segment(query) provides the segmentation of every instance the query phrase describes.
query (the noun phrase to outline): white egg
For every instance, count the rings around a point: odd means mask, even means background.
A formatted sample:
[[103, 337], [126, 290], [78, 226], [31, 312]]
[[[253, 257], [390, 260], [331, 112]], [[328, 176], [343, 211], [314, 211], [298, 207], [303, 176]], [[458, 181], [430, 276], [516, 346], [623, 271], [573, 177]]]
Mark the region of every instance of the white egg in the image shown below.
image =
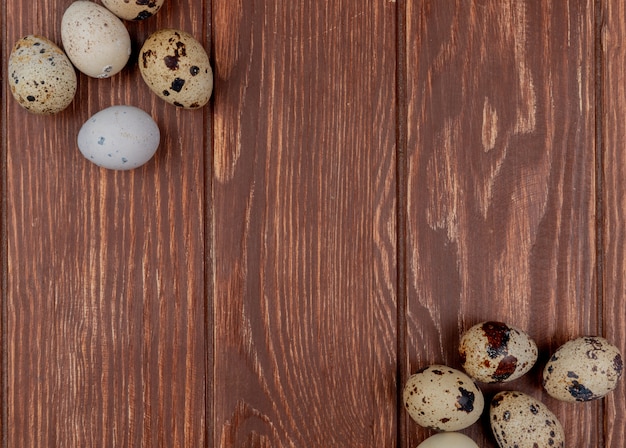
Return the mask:
[[128, 31], [121, 20], [110, 11], [104, 7], [91, 1], [79, 0], [71, 4], [64, 13], [61, 25], [62, 42], [67, 56], [78, 70], [91, 77], [98, 78], [107, 78], [121, 71], [127, 63], [131, 53], [131, 43]]
[[136, 168], [148, 162], [156, 152], [160, 141], [160, 134], [158, 126], [149, 114], [142, 110], [132, 106], [119, 105], [106, 108], [95, 114], [83, 124], [79, 132], [77, 140], [79, 149], [84, 157], [97, 165], [108, 169], [119, 170], [128, 170]]
[[433, 435], [418, 445], [418, 448], [478, 448], [478, 445], [470, 438], [460, 433], [452, 432], [446, 432]]

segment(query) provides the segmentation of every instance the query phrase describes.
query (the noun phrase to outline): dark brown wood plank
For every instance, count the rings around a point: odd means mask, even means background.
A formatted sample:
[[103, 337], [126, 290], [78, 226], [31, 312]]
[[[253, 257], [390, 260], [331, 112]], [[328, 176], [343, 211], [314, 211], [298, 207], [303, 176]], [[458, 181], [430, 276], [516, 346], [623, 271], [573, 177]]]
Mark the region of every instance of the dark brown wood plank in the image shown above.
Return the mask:
[[395, 446], [396, 433], [395, 148], [395, 19], [396, 3], [383, 1], [265, 2], [243, 1], [213, 3], [215, 60], [217, 74], [214, 125], [215, 384], [215, 445], [227, 447], [348, 446]]
[[[603, 67], [604, 79], [597, 80], [602, 84], [603, 162], [602, 216], [603, 220], [602, 258], [603, 276], [603, 319], [604, 335], [621, 349], [622, 355], [626, 355], [626, 278], [626, 200], [626, 166], [624, 118], [626, 117], [626, 88], [624, 81], [626, 74], [626, 49], [623, 44], [626, 34], [626, 4], [616, 0], [608, 0], [603, 3], [603, 19], [600, 37], [603, 48]], [[604, 417], [606, 426], [605, 447], [622, 446], [626, 437], [626, 411], [624, 404], [626, 397], [626, 387], [622, 376], [621, 386], [607, 397]]]
[[[181, 111], [158, 100], [143, 83], [133, 61], [122, 73], [108, 80], [96, 80], [80, 75], [77, 97], [71, 108], [54, 117], [37, 117], [24, 112], [11, 97], [2, 100], [6, 113], [6, 196], [7, 282], [4, 292], [5, 305], [6, 421], [4, 440], [9, 447], [203, 446], [206, 440], [205, 384], [206, 368], [204, 261], [204, 151], [207, 145], [203, 126], [209, 110]], [[133, 172], [110, 172], [92, 165], [81, 156], [75, 144], [78, 129], [91, 114], [112, 104], [133, 104], [151, 113], [161, 128], [162, 142], [154, 161]], [[70, 2], [33, 2], [14, 0], [6, 2], [7, 26], [3, 43], [6, 58], [14, 41], [29, 33], [43, 34], [60, 45], [60, 17]], [[187, 30], [205, 43], [209, 24], [201, 6], [181, 8], [169, 1], [157, 16], [142, 24], [127, 23], [136, 50], [151, 31], [168, 26]]]
[[[526, 378], [502, 387], [523, 390], [543, 400], [559, 417], [567, 433], [567, 446], [601, 446], [602, 428], [598, 426], [601, 402], [580, 406], [560, 404], [546, 396], [540, 387], [541, 366], [549, 352], [570, 338], [599, 331], [596, 295], [594, 97], [594, 14], [592, 1], [435, 2], [414, 0], [407, 1], [408, 195], [408, 321], [407, 352], [410, 362], [406, 375], [432, 362], [460, 367], [457, 346], [461, 331], [483, 320], [502, 320], [528, 331], [538, 343], [542, 359]], [[486, 419], [464, 431], [474, 437], [480, 447], [495, 447]], [[408, 426], [406, 446], [414, 446], [429, 433], [405, 418], [403, 424]], [[502, 386], [485, 388], [487, 399]]]

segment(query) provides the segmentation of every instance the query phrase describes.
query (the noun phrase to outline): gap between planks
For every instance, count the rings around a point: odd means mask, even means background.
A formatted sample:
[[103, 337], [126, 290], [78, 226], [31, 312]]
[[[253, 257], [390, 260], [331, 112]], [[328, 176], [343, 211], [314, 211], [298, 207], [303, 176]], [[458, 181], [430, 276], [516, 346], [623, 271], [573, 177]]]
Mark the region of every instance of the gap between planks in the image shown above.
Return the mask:
[[407, 234], [408, 190], [407, 174], [408, 170], [406, 157], [408, 133], [407, 121], [408, 117], [407, 89], [406, 80], [407, 69], [406, 52], [406, 13], [407, 9], [406, 0], [400, 0], [396, 5], [397, 32], [396, 37], [396, 107], [397, 118], [396, 131], [396, 146], [397, 214], [396, 218], [397, 226], [396, 236], [397, 296], [397, 336], [396, 411], [397, 427], [396, 442], [398, 448], [403, 447], [407, 440], [407, 427], [402, 396], [403, 385], [406, 381], [408, 373], [407, 350], [407, 330], [406, 313], [407, 309], [406, 262], [406, 250], [405, 243]]

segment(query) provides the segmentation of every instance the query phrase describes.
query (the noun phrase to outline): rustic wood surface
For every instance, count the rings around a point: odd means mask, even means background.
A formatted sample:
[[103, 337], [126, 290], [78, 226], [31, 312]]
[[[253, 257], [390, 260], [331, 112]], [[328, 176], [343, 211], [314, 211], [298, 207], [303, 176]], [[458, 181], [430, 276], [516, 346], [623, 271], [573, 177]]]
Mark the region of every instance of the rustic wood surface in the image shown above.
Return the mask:
[[[55, 117], [37, 117], [24, 112], [6, 92], [3, 96], [6, 112], [3, 130], [6, 140], [4, 187], [6, 255], [6, 285], [3, 290], [5, 350], [5, 445], [11, 447], [203, 446], [206, 442], [208, 369], [207, 359], [211, 345], [206, 322], [208, 307], [204, 271], [211, 241], [205, 237], [207, 209], [204, 187], [206, 178], [205, 160], [210, 156], [209, 109], [192, 112], [167, 107], [147, 90], [133, 61], [123, 73], [104, 81], [80, 76], [77, 96], [71, 107]], [[153, 162], [133, 172], [111, 172], [88, 163], [77, 150], [76, 136], [83, 122], [96, 111], [114, 104], [138, 105], [152, 114], [162, 130], [161, 147]], [[6, 2], [5, 55], [20, 36], [32, 33], [41, 34], [60, 44], [61, 15], [70, 2], [11, 2]], [[176, 10], [171, 4], [150, 22], [128, 25], [136, 49], [152, 30], [176, 24], [209, 44], [210, 16], [188, 8]]]
[[[602, 48], [601, 81], [602, 89], [600, 98], [601, 118], [598, 128], [598, 135], [603, 151], [598, 153], [601, 163], [599, 168], [603, 179], [601, 197], [601, 228], [602, 242], [600, 249], [603, 277], [603, 288], [599, 291], [603, 324], [603, 331], [610, 340], [617, 341], [624, 354], [626, 335], [626, 224], [626, 150], [623, 145], [626, 140], [626, 130], [624, 124], [626, 113], [626, 47], [622, 44], [626, 38], [626, 8], [623, 2], [610, 1], [598, 24], [598, 45]], [[606, 399], [606, 405], [601, 418], [606, 426], [604, 447], [617, 447], [623, 445], [626, 438], [626, 389], [623, 385]]]
[[[595, 334], [602, 329], [598, 317], [596, 258], [596, 198], [594, 10], [590, 1], [562, 2], [409, 2], [407, 36], [408, 166], [407, 287], [409, 296], [407, 311], [409, 371], [431, 361], [459, 366], [457, 347], [461, 330], [486, 319], [514, 322], [534, 337], [542, 353], [548, 353], [567, 340], [581, 334]], [[547, 405], [562, 417], [570, 447], [601, 446], [602, 433], [597, 425], [602, 409], [600, 402], [574, 408], [546, 398]], [[539, 367], [513, 386], [541, 398]], [[481, 446], [491, 446], [487, 422], [470, 430]], [[425, 431], [418, 431], [407, 439], [414, 445]]]
[[214, 284], [213, 288], [214, 344], [214, 439], [217, 446], [384, 446], [395, 439], [396, 386], [395, 149], [395, 5], [383, 2], [358, 2], [342, 0], [315, 7], [313, 2], [223, 2], [213, 4], [216, 83], [213, 120], [214, 163], [212, 172]]
[[[512, 386], [546, 401], [566, 429], [568, 447], [620, 447], [626, 435], [625, 385], [605, 399], [586, 404], [563, 404], [546, 396], [540, 386], [542, 363], [559, 344], [583, 334], [604, 335], [626, 352], [626, 222], [626, 166], [624, 124], [626, 113], [626, 9], [620, 0], [504, 1], [353, 0], [272, 2], [259, 0], [168, 2], [156, 16], [140, 23], [126, 22], [136, 51], [124, 72], [101, 81], [80, 75], [77, 97], [68, 109], [53, 117], [35, 116], [20, 108], [8, 90], [6, 65], [13, 43], [26, 34], [41, 34], [60, 44], [60, 18], [72, 0], [45, 1], [7, 0], [2, 3], [1, 228], [2, 447], [415, 447], [432, 432], [416, 426], [402, 409], [401, 390], [408, 375], [432, 362], [460, 366], [456, 347], [461, 331], [484, 319], [506, 320], [530, 332], [542, 351], [536, 368], [512, 385], [483, 387], [487, 397]], [[210, 53], [216, 78], [213, 98], [206, 108], [189, 112], [166, 104], [148, 91], [136, 67], [136, 52], [149, 33], [168, 26], [192, 33]], [[150, 112], [161, 128], [162, 142], [154, 160], [132, 172], [111, 172], [91, 164], [76, 150], [76, 134], [87, 117], [111, 104], [131, 104]], [[485, 418], [464, 431], [483, 448], [496, 447]]]

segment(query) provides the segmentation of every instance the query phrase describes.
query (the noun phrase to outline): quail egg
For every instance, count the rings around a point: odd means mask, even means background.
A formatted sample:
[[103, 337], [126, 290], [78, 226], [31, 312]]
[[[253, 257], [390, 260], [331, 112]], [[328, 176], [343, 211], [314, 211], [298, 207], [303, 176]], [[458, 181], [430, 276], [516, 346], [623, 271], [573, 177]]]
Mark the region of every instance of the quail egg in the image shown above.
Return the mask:
[[131, 52], [131, 43], [129, 33], [120, 19], [107, 9], [99, 4], [86, 0], [79, 0], [72, 3], [63, 14], [61, 25], [61, 31], [63, 46], [69, 58], [77, 69], [88, 76], [96, 78], [107, 78], [121, 71], [128, 62]]
[[501, 391], [495, 395], [491, 402], [489, 414], [491, 428], [500, 448], [531, 448], [544, 447], [563, 448], [565, 436], [562, 426], [555, 415], [546, 405], [529, 395], [516, 391]]
[[117, 16], [122, 19], [135, 21], [144, 20], [154, 15], [160, 9], [164, 2], [164, 0], [102, 0], [103, 5]]
[[535, 343], [528, 334], [521, 330], [501, 322], [489, 321], [474, 325], [461, 336], [459, 347], [459, 353], [461, 357], [462, 366], [466, 373], [476, 381], [487, 383], [498, 383], [511, 381], [520, 377], [529, 371], [536, 362], [538, 355], [538, 350]]
[[160, 134], [158, 126], [149, 114], [137, 107], [124, 105], [117, 105], [106, 108], [95, 114], [84, 123], [79, 132], [77, 140], [79, 149], [83, 156], [95, 164], [108, 169], [119, 170], [128, 170], [136, 168], [148, 162], [156, 152], [160, 141]]
[[584, 336], [567, 342], [556, 350], [547, 363], [543, 372], [543, 385], [548, 394], [557, 399], [568, 402], [584, 402], [600, 398], [612, 391], [616, 388], [621, 377], [623, 368], [622, 356], [618, 348], [602, 337]]
[[65, 54], [56, 44], [44, 37], [35, 35], [29, 35], [19, 40], [13, 48], [8, 61], [8, 71], [10, 90], [17, 102], [28, 111], [37, 114], [55, 114], [65, 109], [72, 101], [75, 95], [77, 87], [77, 79], [75, 69]]
[[408, 378], [403, 391], [403, 400], [407, 411], [413, 420], [419, 425], [441, 431], [455, 431], [468, 427], [477, 421], [484, 408], [484, 401], [483, 394], [470, 377], [460, 371], [444, 365], [431, 365]]
[[417, 448], [479, 448], [477, 444], [470, 438], [464, 434], [453, 432], [445, 432], [443, 433], [435, 434], [419, 444]]
[[144, 43], [140, 51], [139, 60], [139, 68], [143, 79], [150, 89], [163, 100], [178, 107], [189, 109], [195, 109], [203, 106], [209, 101], [213, 86], [213, 75], [208, 56], [204, 48], [193, 36], [186, 32], [173, 29], [163, 29], [152, 34]]

